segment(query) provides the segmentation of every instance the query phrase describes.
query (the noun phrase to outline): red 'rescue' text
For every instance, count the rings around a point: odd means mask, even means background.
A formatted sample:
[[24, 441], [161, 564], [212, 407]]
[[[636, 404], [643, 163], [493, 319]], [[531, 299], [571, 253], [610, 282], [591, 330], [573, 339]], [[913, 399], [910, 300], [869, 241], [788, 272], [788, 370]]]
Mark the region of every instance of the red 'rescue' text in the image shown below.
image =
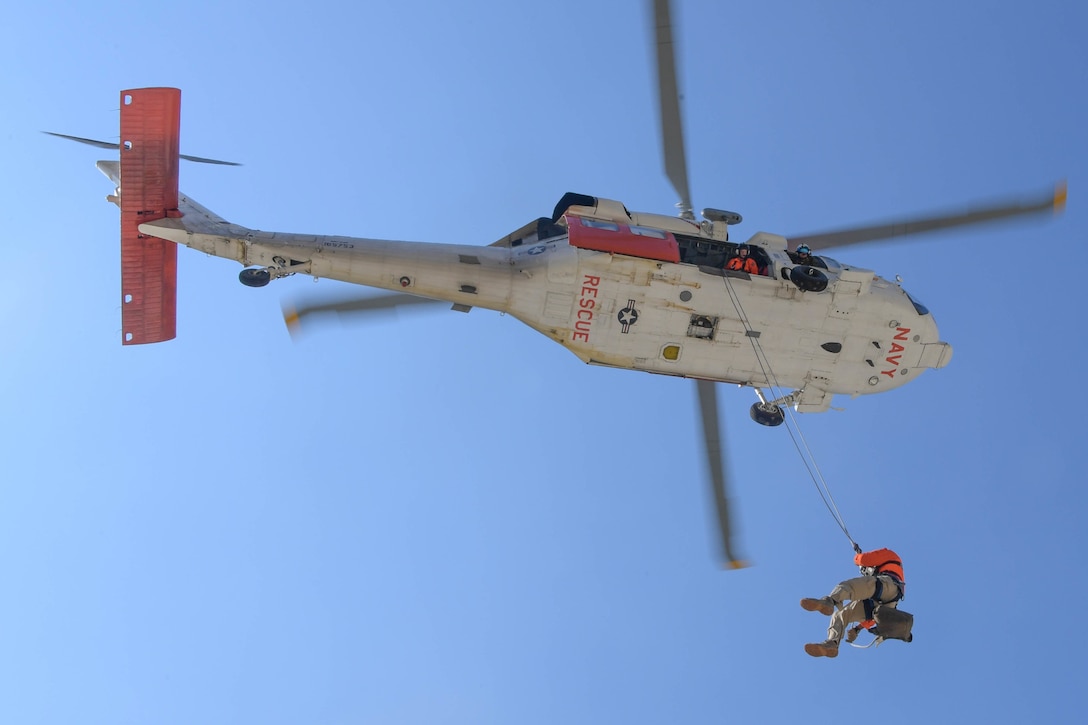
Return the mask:
[[597, 296], [599, 291], [600, 277], [586, 274], [584, 276], [575, 317], [575, 324], [572, 333], [572, 341], [589, 342], [591, 328], [594, 317], [594, 311], [597, 305]]

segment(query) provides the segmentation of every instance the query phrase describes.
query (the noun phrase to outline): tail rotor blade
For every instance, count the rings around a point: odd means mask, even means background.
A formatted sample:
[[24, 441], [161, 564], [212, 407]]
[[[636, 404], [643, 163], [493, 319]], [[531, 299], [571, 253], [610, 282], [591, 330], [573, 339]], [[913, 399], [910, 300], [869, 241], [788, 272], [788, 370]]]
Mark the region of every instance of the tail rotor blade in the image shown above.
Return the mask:
[[839, 230], [823, 233], [789, 237], [789, 250], [793, 251], [802, 244], [815, 248], [842, 247], [895, 237], [927, 233], [956, 227], [973, 225], [1047, 212], [1059, 213], [1064, 207], [1067, 194], [1066, 182], [1062, 181], [1047, 195], [967, 209], [961, 212], [891, 221], [877, 225]]
[[183, 154], [179, 154], [179, 158], [193, 162], [217, 165], [234, 166], [241, 166], [241, 163], [206, 158]]
[[[120, 149], [120, 143], [108, 142], [51, 132], [44, 131], [45, 134], [100, 148], [116, 150]], [[179, 158], [195, 162], [219, 165], [236, 166], [241, 166], [240, 163], [211, 159], [187, 155], [183, 154], [179, 154]]]
[[43, 131], [45, 134], [100, 148], [116, 150], [119, 149], [119, 144], [115, 143], [102, 141], [52, 132]]
[[679, 196], [678, 205], [682, 219], [695, 220], [690, 194], [680, 106], [680, 96], [677, 79], [675, 46], [672, 27], [670, 0], [654, 0], [653, 7], [655, 30], [655, 49], [662, 142], [666, 174]]
[[716, 389], [716, 383], [699, 379], [696, 383], [705, 442], [712, 497], [714, 501], [724, 568], [737, 569], [745, 567], [747, 563], [736, 555], [733, 546], [729, 500], [725, 467], [723, 460]]

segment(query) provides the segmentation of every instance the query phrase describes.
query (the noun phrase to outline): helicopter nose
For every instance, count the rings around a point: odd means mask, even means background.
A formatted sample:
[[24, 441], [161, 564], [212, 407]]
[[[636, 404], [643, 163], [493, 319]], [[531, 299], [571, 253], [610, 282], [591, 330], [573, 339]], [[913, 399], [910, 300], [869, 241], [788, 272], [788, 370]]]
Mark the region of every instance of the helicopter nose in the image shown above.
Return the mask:
[[935, 320], [928, 312], [916, 323], [916, 329], [919, 334], [917, 341], [921, 343], [921, 349], [917, 365], [919, 367], [937, 369], [945, 367], [951, 361], [953, 350], [950, 344], [940, 340], [939, 333]]

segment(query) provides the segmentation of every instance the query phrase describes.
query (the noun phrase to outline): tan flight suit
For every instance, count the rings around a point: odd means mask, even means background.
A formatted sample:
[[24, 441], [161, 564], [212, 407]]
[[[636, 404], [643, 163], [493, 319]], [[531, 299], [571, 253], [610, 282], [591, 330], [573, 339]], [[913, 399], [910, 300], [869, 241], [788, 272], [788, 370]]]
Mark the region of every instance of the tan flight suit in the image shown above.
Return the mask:
[[[884, 574], [873, 576], [863, 576], [844, 581], [837, 585], [829, 596], [836, 605], [836, 609], [831, 615], [827, 639], [837, 643], [841, 642], [847, 624], [866, 621], [865, 601], [875, 596], [877, 578], [881, 581], [883, 588], [881, 600], [887, 602], [881, 606], [896, 607], [897, 603], [888, 601], [900, 595], [900, 586], [894, 577]], [[837, 608], [847, 602], [844, 607]]]

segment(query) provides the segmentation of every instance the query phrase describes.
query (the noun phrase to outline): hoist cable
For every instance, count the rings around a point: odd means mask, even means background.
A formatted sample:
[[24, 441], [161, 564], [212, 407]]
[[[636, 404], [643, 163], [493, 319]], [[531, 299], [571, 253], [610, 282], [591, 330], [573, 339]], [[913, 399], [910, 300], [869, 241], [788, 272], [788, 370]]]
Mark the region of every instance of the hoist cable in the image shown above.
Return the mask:
[[798, 452], [808, 469], [813, 482], [825, 506], [839, 527], [852, 545], [856, 545], [849, 531], [823, 474], [819, 467], [793, 411], [788, 409], [791, 425], [786, 426]]
[[[857, 548], [834, 499], [826, 480], [804, 435], [792, 407], [786, 406], [790, 421], [786, 427], [792, 441], [822, 501], [834, 520], [853, 546]], [[732, 284], [729, 275], [725, 274], [723, 278], [728, 295], [753, 349], [753, 353], [764, 377], [770, 383], [769, 388], [775, 400], [780, 399], [782, 390], [768, 358], [759, 341], [758, 335], [754, 335], [750, 321]]]

